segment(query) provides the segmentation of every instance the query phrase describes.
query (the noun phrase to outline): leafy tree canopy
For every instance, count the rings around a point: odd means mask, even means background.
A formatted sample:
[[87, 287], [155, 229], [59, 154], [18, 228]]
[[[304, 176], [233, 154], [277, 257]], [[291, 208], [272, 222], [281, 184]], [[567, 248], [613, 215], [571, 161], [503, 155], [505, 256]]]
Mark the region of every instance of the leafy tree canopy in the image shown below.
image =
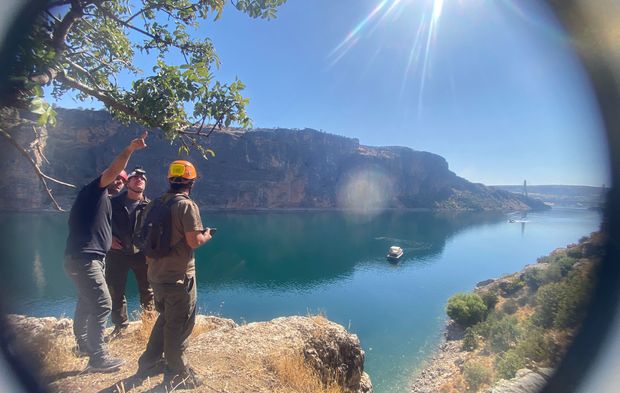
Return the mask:
[[[194, 38], [190, 32], [202, 22], [220, 19], [225, 5], [224, 0], [51, 0], [37, 18], [31, 31], [18, 48], [15, 61], [9, 71], [10, 87], [14, 103], [30, 105], [32, 111], [38, 114], [40, 124], [55, 123], [55, 111], [43, 98], [43, 85], [52, 85], [52, 96], [58, 98], [72, 89], [79, 100], [94, 98], [102, 102], [114, 117], [122, 121], [134, 121], [150, 128], [160, 129], [168, 139], [180, 139], [184, 151], [193, 146], [204, 152], [197, 139], [218, 127], [234, 124], [246, 127], [251, 123], [245, 110], [248, 100], [241, 93], [245, 86], [239, 79], [227, 84], [214, 79], [213, 71], [220, 63], [211, 40]], [[232, 6], [253, 18], [275, 19], [277, 8], [287, 0], [231, 0]], [[156, 57], [156, 64], [152, 70], [140, 70], [133, 65], [134, 56], [139, 53]], [[120, 85], [119, 79], [128, 75], [133, 79], [131, 86]], [[210, 131], [204, 130], [205, 123], [211, 125]]]

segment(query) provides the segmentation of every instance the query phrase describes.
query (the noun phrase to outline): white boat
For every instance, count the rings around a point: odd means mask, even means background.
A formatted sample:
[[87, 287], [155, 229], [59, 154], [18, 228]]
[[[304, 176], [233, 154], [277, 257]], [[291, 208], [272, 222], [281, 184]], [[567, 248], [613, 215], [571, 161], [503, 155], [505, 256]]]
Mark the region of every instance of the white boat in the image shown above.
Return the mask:
[[395, 262], [399, 260], [402, 256], [403, 255], [403, 251], [401, 247], [395, 246], [391, 246], [386, 257], [390, 262]]

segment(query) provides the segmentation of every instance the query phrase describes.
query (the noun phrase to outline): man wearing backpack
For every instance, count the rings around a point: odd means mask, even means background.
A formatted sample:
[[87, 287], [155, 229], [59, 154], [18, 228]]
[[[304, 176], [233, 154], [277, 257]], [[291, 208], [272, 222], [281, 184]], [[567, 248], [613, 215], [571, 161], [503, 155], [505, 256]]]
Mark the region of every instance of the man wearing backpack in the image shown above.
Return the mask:
[[104, 340], [105, 327], [111, 310], [111, 302], [108, 288], [104, 279], [105, 257], [112, 244], [111, 219], [111, 207], [108, 188], [112, 187], [116, 191], [120, 191], [124, 182], [118, 179], [128, 162], [133, 152], [146, 147], [145, 140], [147, 136], [146, 130], [140, 137], [133, 140], [96, 179], [81, 189], [71, 209], [69, 220], [69, 234], [66, 245], [64, 269], [77, 288], [77, 301], [73, 329], [79, 352], [90, 356], [88, 365], [90, 370], [103, 372], [117, 369], [124, 363], [123, 359], [110, 357]]
[[[184, 353], [195, 322], [196, 302], [195, 260], [193, 250], [201, 246], [211, 239], [210, 228], [203, 229], [198, 206], [189, 197], [194, 182], [197, 176], [194, 166], [188, 161], [178, 160], [171, 163], [168, 171], [169, 189], [162, 197], [148, 205], [142, 233], [148, 232], [148, 228], [156, 228], [161, 221], [165, 220], [169, 223], [163, 230], [147, 236], [145, 252], [148, 264], [148, 278], [154, 290], [156, 310], [160, 313], [151, 333], [146, 349], [139, 359], [139, 367], [136, 375], [141, 379], [164, 372], [164, 384], [169, 390], [199, 387], [203, 382], [189, 366]], [[159, 220], [152, 220], [156, 215]], [[160, 245], [162, 239], [167, 240]]]
[[111, 321], [115, 326], [110, 338], [118, 337], [128, 326], [128, 320], [125, 290], [129, 269], [133, 271], [137, 282], [141, 307], [146, 311], [153, 310], [153, 292], [147, 280], [147, 267], [145, 255], [134, 245], [134, 233], [139, 230], [143, 215], [143, 211], [149, 201], [144, 194], [147, 179], [145, 171], [140, 167], [136, 167], [127, 177], [126, 191], [115, 196], [111, 199], [112, 213], [112, 246], [106, 259], [106, 268], [105, 273], [112, 303]]

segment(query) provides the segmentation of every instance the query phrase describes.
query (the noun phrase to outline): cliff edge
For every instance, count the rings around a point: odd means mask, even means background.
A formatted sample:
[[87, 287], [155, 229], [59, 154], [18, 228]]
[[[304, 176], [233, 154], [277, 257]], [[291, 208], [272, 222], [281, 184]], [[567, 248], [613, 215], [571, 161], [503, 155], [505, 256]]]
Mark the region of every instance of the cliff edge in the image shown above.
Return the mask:
[[[343, 327], [320, 316], [301, 317], [297, 316], [279, 318], [266, 322], [259, 322], [240, 325], [231, 320], [210, 316], [199, 316], [186, 353], [191, 366], [205, 379], [206, 384], [192, 391], [199, 392], [308, 392], [342, 392], [371, 393], [373, 388], [370, 379], [364, 371], [364, 352], [356, 335], [348, 333]], [[12, 352], [26, 356], [27, 364], [40, 371], [43, 381], [52, 392], [162, 392], [162, 374], [142, 382], [131, 376], [137, 371], [137, 359], [144, 349], [154, 320], [154, 316], [143, 316], [142, 321], [133, 322], [124, 334], [110, 342], [110, 354], [126, 359], [126, 363], [119, 371], [107, 374], [89, 373], [86, 368], [88, 358], [78, 358], [72, 351], [75, 345], [71, 330], [71, 319], [39, 318], [10, 315], [7, 320], [13, 328]]]

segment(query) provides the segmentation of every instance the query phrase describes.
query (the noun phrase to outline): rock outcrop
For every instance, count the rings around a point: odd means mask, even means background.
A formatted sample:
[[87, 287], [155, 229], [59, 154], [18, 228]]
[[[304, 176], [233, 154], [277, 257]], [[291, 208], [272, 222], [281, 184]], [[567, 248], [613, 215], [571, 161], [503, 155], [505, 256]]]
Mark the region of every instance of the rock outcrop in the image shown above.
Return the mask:
[[[301, 317], [297, 316], [277, 318], [271, 321], [238, 325], [232, 320], [209, 316], [199, 316], [186, 354], [190, 363], [207, 382], [204, 386], [193, 391], [200, 392], [224, 391], [229, 392], [273, 392], [320, 391], [327, 386], [338, 386], [334, 391], [372, 393], [372, 386], [369, 376], [363, 371], [364, 361], [364, 352], [356, 335], [348, 333], [343, 327], [320, 316]], [[123, 357], [128, 363], [118, 372], [111, 374], [92, 374], [84, 371], [86, 363], [72, 355], [70, 351], [74, 344], [71, 332], [72, 321], [68, 319], [36, 318], [12, 315], [7, 318], [13, 329], [13, 353], [30, 354], [27, 360], [28, 364], [41, 369], [51, 392], [106, 392], [127, 391], [137, 392], [154, 391], [162, 380], [160, 376], [139, 384], [132, 375], [137, 370], [137, 357], [143, 352], [150, 328], [139, 321], [132, 322], [127, 332], [110, 343], [110, 350], [113, 355]], [[308, 384], [316, 384], [317, 390], [308, 389]]]
[[[267, 129], [245, 130], [231, 129], [212, 133], [207, 142], [216, 155], [206, 160], [194, 152], [189, 157], [197, 166], [201, 178], [196, 184], [193, 194], [202, 207], [221, 209], [308, 208], [380, 209], [385, 208], [422, 208], [468, 210], [526, 210], [547, 208], [543, 203], [520, 195], [471, 183], [451, 172], [445, 159], [438, 155], [402, 147], [372, 147], [360, 145], [358, 140], [313, 130]], [[78, 185], [85, 184], [97, 176], [141, 129], [136, 125], [123, 125], [113, 119], [105, 112], [99, 111], [58, 109], [58, 125], [46, 131], [48, 136], [40, 150], [49, 161], [42, 166], [47, 175]], [[40, 186], [25, 159], [4, 145], [4, 173], [20, 173], [15, 178], [1, 184], [2, 194], [0, 209], [21, 210], [48, 208], [45, 195], [39, 198]], [[153, 135], [148, 140], [148, 150], [135, 154], [129, 166], [142, 165], [149, 173], [148, 191], [151, 196], [165, 191], [166, 163], [178, 158], [178, 146]], [[62, 206], [69, 206], [75, 195], [75, 191], [54, 187]], [[10, 132], [27, 136], [24, 130], [15, 128]]]
[[483, 393], [536, 393], [542, 391], [542, 390], [552, 374], [553, 370], [548, 368], [545, 368], [534, 371], [527, 369], [522, 369], [517, 372], [515, 377], [509, 380], [500, 380], [496, 385], [491, 388], [484, 390]]

